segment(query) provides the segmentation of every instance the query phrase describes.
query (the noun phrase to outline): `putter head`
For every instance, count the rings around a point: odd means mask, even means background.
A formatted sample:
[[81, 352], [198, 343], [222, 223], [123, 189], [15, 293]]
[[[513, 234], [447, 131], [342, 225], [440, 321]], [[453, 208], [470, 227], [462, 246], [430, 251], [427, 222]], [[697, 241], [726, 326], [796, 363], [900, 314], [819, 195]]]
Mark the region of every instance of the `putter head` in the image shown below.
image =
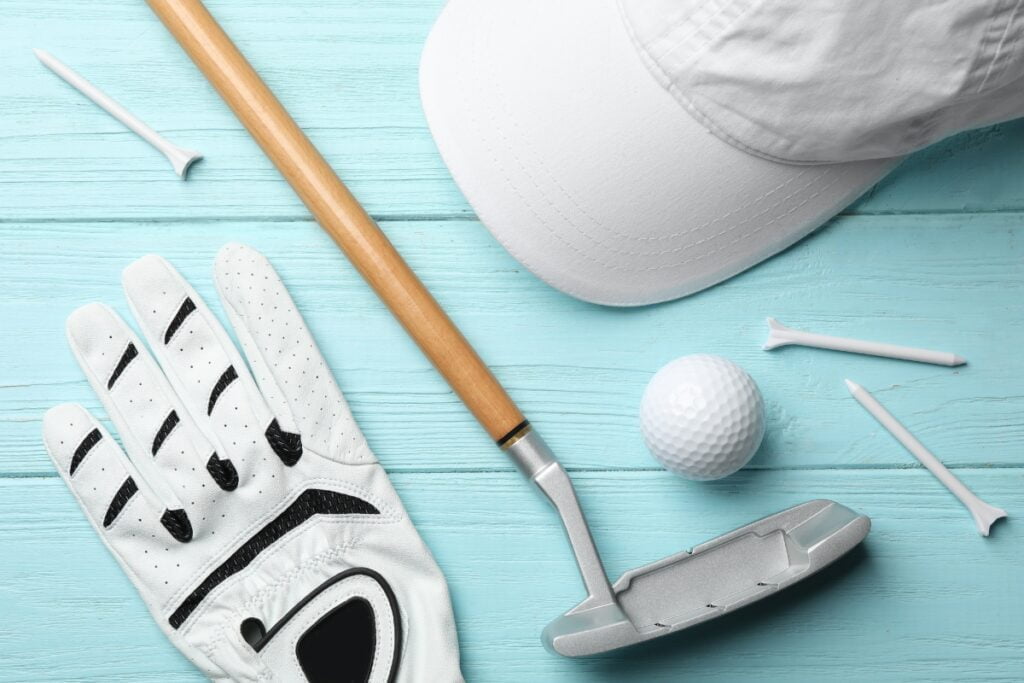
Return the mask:
[[626, 573], [613, 585], [615, 602], [595, 604], [592, 597], [550, 623], [542, 633], [547, 649], [568, 657], [586, 656], [609, 651], [676, 632], [748, 605], [804, 579], [838, 559], [861, 542], [870, 529], [870, 519], [830, 500], [816, 500], [803, 503], [745, 526], [696, 547]]

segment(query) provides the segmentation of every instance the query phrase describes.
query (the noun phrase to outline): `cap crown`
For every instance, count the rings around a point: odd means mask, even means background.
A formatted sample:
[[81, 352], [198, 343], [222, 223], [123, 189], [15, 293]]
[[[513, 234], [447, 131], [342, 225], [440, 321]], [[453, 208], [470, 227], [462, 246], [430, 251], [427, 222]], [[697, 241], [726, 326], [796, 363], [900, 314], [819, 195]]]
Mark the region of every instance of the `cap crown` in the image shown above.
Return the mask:
[[619, 0], [622, 15], [639, 52], [656, 79], [692, 114], [720, 138], [748, 152], [792, 163], [822, 163], [884, 158], [906, 154], [959, 131], [1024, 116], [1024, 4], [1018, 0], [831, 0], [825, 3], [802, 0]]

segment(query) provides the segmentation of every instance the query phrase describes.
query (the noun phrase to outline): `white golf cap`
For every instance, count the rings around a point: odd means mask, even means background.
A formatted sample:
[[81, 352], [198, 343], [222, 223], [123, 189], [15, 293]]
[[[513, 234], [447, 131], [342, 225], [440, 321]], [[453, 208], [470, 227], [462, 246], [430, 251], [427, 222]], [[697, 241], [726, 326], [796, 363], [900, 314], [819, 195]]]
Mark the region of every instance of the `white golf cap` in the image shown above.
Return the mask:
[[759, 0], [450, 0], [428, 39], [421, 65], [421, 92], [428, 123], [447, 166], [481, 220], [514, 257], [550, 285], [582, 299], [610, 305], [641, 305], [689, 295], [738, 273], [790, 245], [817, 228], [892, 169], [904, 155], [957, 131], [1024, 116], [1024, 6], [1017, 0], [905, 0], [898, 2]]

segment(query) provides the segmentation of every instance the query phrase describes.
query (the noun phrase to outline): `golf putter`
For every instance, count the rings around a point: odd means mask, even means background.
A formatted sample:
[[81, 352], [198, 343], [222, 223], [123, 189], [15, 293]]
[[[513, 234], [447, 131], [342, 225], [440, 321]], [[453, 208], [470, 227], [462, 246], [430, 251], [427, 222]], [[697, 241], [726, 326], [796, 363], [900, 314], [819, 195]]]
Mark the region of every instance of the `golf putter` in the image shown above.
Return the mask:
[[199, 0], [147, 0], [151, 7], [226, 101], [313, 214], [429, 358], [487, 432], [556, 509], [564, 525], [588, 595], [582, 602], [548, 625], [543, 640], [550, 649], [565, 656], [584, 656], [608, 651], [685, 629], [766, 597], [817, 572], [857, 545], [869, 531], [870, 520], [834, 502], [822, 500], [807, 502], [751, 524], [699, 546], [625, 573], [614, 585], [610, 584], [568, 475], [470, 345], [240, 53]]

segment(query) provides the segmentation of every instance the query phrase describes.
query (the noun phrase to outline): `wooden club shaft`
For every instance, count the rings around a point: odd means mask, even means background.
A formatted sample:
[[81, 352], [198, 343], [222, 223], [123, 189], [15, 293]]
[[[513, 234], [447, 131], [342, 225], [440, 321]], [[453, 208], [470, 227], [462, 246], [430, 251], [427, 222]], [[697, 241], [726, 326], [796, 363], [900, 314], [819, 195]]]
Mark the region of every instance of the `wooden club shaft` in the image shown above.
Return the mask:
[[315, 217], [384, 302], [493, 439], [501, 441], [525, 421], [522, 414], [500, 384], [369, 215], [363, 209], [199, 0], [147, 0], [149, 5], [228, 104]]

